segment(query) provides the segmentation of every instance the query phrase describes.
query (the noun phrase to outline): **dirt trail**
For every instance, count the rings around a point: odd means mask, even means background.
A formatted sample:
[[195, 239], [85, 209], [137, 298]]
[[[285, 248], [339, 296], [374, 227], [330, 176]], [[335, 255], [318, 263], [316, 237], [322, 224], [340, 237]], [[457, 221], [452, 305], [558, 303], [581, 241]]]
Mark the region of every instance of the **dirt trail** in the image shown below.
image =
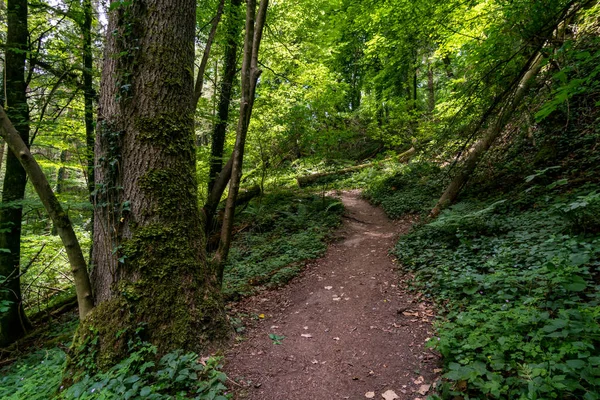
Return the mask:
[[[344, 222], [337, 234], [341, 239], [332, 244], [324, 257], [308, 265], [304, 272], [284, 288], [248, 299], [235, 307], [240, 311], [253, 315], [265, 315], [253, 323], [243, 335], [245, 340], [232, 347], [227, 354], [225, 373], [239, 384], [231, 384], [237, 399], [270, 400], [296, 400], [365, 399], [368, 392], [374, 392], [374, 399], [383, 399], [382, 394], [391, 389], [400, 399], [426, 398], [425, 392], [436, 377], [437, 355], [424, 347], [424, 343], [431, 334], [432, 311], [430, 305], [423, 303], [406, 290], [396, 271], [396, 266], [388, 254], [399, 234], [407, 233], [411, 221], [391, 222], [383, 212], [359, 198], [359, 192], [342, 192], [341, 198], [346, 208]], [[285, 336], [280, 345], [274, 344], [268, 334]]]

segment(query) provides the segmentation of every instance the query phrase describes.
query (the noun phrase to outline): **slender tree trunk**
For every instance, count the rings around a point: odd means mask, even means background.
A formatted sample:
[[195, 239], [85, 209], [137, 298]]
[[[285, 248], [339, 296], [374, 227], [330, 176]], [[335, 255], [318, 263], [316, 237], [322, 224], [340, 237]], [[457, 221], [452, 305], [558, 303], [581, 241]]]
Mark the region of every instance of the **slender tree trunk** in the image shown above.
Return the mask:
[[85, 260], [80, 245], [68, 216], [63, 210], [40, 167], [31, 154], [27, 146], [3, 110], [0, 106], [0, 121], [2, 136], [6, 141], [11, 151], [21, 163], [53, 223], [56, 228], [65, 248], [69, 261], [74, 279], [79, 309], [79, 317], [83, 320], [93, 307], [92, 291]]
[[261, 0], [257, 15], [256, 11], [256, 0], [248, 0], [246, 22], [246, 31], [242, 72], [242, 82], [241, 86], [242, 94], [240, 109], [240, 116], [238, 124], [236, 142], [234, 147], [231, 178], [221, 233], [221, 240], [213, 261], [219, 282], [222, 282], [224, 264], [227, 258], [230, 246], [236, 200], [239, 190], [242, 172], [245, 143], [251, 117], [257, 82], [262, 71], [258, 67], [258, 55], [268, 7], [268, 0]]
[[[22, 202], [25, 194], [26, 174], [18, 159], [12, 152], [8, 152], [7, 156], [2, 198], [2, 207], [0, 211], [0, 246], [0, 275], [11, 278], [7, 287], [8, 291], [0, 294], [0, 299], [10, 301], [10, 310], [0, 316], [0, 346], [10, 344], [24, 335], [31, 326], [23, 311], [20, 285], [20, 247], [22, 216]], [[26, 0], [9, 0], [7, 4], [8, 29], [7, 34], [5, 62], [6, 107], [8, 115], [14, 123], [24, 143], [28, 145], [29, 141], [29, 113], [26, 94], [25, 69], [28, 46], [28, 5]]]
[[95, 92], [93, 86], [93, 66], [92, 33], [93, 9], [91, 0], [83, 0], [82, 6], [84, 13], [84, 18], [82, 26], [83, 42], [83, 74], [84, 100], [84, 114], [86, 137], [87, 182], [90, 195], [95, 190], [94, 171], [94, 144], [95, 140], [94, 129], [94, 102]]
[[0, 171], [2, 170], [4, 159], [5, 151], [5, 147], [6, 149], [5, 143], [3, 139], [0, 139]]
[[66, 150], [62, 150], [60, 154], [60, 158], [61, 165], [59, 168], [57, 175], [56, 194], [60, 194], [64, 192], [64, 187], [65, 181], [67, 178], [67, 169], [64, 164], [66, 163], [67, 159], [67, 152]]
[[435, 94], [434, 77], [433, 68], [430, 62], [428, 65], [427, 73], [428, 79], [427, 87], [428, 91], [427, 90], [428, 96], [428, 111], [431, 115], [432, 114], [435, 108]]
[[[198, 205], [194, 133], [193, 74], [196, 0], [149, 0], [145, 2], [123, 3], [110, 12], [107, 43], [103, 72], [96, 139], [94, 258], [93, 282], [97, 306], [78, 330], [73, 346], [76, 350], [71, 360], [72, 369], [82, 357], [94, 356], [100, 368], [112, 365], [125, 355], [128, 341], [143, 327], [143, 338], [158, 346], [160, 353], [179, 348], [203, 352], [211, 342], [228, 338], [229, 331], [217, 282], [209, 271], [204, 248], [204, 238]], [[89, 338], [92, 327], [99, 340], [97, 346], [82, 346]]]
[[526, 95], [531, 85], [534, 81], [543, 64], [543, 56], [538, 52], [532, 59], [530, 66], [521, 78], [512, 98], [505, 105], [500, 111], [493, 125], [489, 127], [483, 138], [476, 143], [471, 149], [467, 156], [462, 169], [454, 178], [447, 188], [430, 214], [431, 218], [439, 215], [442, 209], [453, 203], [474, 172], [479, 162], [494, 142], [501, 134], [504, 127], [520, 103]]
[[237, 67], [238, 42], [241, 31], [241, 25], [239, 15], [241, 0], [231, 0], [226, 22], [227, 26], [227, 42], [224, 59], [223, 74], [219, 96], [217, 119], [212, 135], [210, 167], [208, 189], [209, 196], [204, 207], [205, 227], [207, 234], [213, 230], [213, 221], [216, 210], [231, 175], [231, 162], [228, 168], [223, 169], [224, 147], [234, 80], [236, 75]]
[[[92, 36], [92, 28], [94, 7], [91, 0], [83, 0], [82, 5], [84, 18], [81, 27], [83, 39], [83, 73], [84, 105], [84, 114], [86, 138], [87, 183], [90, 203], [93, 204], [93, 193], [95, 189], [94, 162], [95, 127], [94, 112], [94, 101], [96, 94], [93, 85], [93, 59]], [[88, 257], [90, 266], [93, 266], [93, 243], [90, 247]], [[91, 235], [93, 238], [94, 216], [92, 212], [91, 219]]]
[[225, 0], [220, 0], [217, 11], [212, 23], [211, 28], [203, 54], [200, 65], [197, 72], [197, 76], [194, 91], [194, 98], [193, 102], [195, 108], [197, 106], [202, 94], [204, 81], [204, 76], [208, 62], [212, 46], [217, 30], [217, 28], [222, 16], [225, 2]]

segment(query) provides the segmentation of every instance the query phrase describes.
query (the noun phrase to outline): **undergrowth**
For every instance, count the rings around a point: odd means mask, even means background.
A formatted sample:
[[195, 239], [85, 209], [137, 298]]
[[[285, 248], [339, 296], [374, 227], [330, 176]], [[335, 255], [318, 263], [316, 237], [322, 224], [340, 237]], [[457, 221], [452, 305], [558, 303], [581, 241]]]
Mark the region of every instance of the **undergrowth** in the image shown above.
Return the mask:
[[442, 354], [445, 368], [444, 383], [438, 388], [441, 398], [448, 399], [461, 396], [466, 399], [486, 398], [535, 399], [600, 399], [600, 237], [597, 223], [600, 210], [597, 188], [588, 186], [567, 194], [556, 193], [557, 184], [542, 188], [535, 188], [500, 199], [484, 201], [464, 200], [442, 214], [437, 220], [420, 226], [401, 238], [394, 251], [405, 268], [415, 273], [415, 287], [438, 302], [443, 316], [437, 326], [438, 335], [428, 343]]
[[237, 225], [242, 231], [236, 235], [225, 270], [223, 290], [226, 297], [231, 299], [251, 294], [259, 287], [276, 286], [287, 282], [301, 271], [305, 260], [319, 258], [327, 248], [326, 240], [334, 227], [340, 223], [343, 206], [340, 201], [323, 195], [299, 194], [289, 191], [282, 191], [266, 195], [249, 205], [240, 215]]
[[434, 164], [423, 162], [414, 162], [401, 167], [392, 174], [388, 174], [381, 179], [370, 182], [363, 194], [365, 198], [375, 205], [381, 206], [388, 216], [394, 220], [408, 214], [422, 214], [429, 211], [435, 205], [435, 201], [442, 191], [441, 176], [441, 170]]
[[[65, 343], [59, 347], [48, 348], [35, 351], [20, 359], [10, 366], [0, 370], [0, 398], [9, 400], [86, 399], [118, 400], [125, 399], [139, 400], [146, 399], [159, 400], [176, 399], [225, 400], [231, 398], [227, 394], [225, 384], [226, 376], [221, 371], [220, 357], [201, 359], [197, 354], [178, 351], [170, 352], [157, 360], [157, 347], [139, 340], [129, 342], [129, 356], [108, 370], [91, 375], [87, 374], [78, 377], [73, 385], [66, 388], [61, 385], [67, 356], [64, 350], [69, 344]], [[73, 330], [76, 325], [66, 324], [63, 329]]]

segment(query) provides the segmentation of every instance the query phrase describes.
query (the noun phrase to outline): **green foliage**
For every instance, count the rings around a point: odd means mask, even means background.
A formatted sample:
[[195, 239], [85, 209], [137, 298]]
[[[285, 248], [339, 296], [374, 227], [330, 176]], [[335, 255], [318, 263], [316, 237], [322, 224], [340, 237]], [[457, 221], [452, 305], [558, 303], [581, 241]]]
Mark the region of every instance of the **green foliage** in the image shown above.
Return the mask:
[[[484, 397], [517, 399], [566, 398], [597, 399], [600, 388], [600, 354], [596, 348], [600, 337], [600, 286], [596, 275], [600, 264], [600, 237], [596, 235], [581, 235], [565, 229], [564, 210], [587, 208], [587, 200], [596, 199], [596, 191], [583, 196], [571, 195], [564, 198], [552, 196], [541, 197], [527, 210], [520, 210], [518, 200], [460, 203], [443, 213], [438, 220], [421, 226], [400, 239], [395, 251], [401, 262], [416, 274], [415, 286], [438, 301], [446, 316], [437, 324], [438, 336], [429, 343], [443, 355], [446, 369], [446, 381], [439, 390], [443, 398], [461, 395], [471, 399]], [[460, 383], [466, 383], [466, 391]]]
[[37, 351], [23, 358], [9, 368], [2, 371], [4, 376], [0, 379], [0, 397], [7, 400], [85, 399], [144, 399], [165, 400], [176, 399], [225, 400], [230, 398], [225, 388], [226, 375], [220, 371], [222, 366], [218, 357], [200, 359], [197, 354], [177, 351], [166, 354], [156, 362], [156, 347], [146, 343], [139, 342], [134, 345], [130, 343], [130, 352], [128, 357], [107, 371], [81, 377], [79, 381], [64, 390], [61, 384], [66, 359], [66, 355], [59, 347]]
[[226, 388], [224, 384], [226, 378], [225, 374], [219, 371], [221, 367], [219, 358], [200, 359], [196, 354], [177, 351], [166, 354], [156, 363], [157, 348], [147, 343], [138, 343], [130, 349], [128, 357], [110, 369], [92, 376], [86, 375], [59, 395], [61, 399], [151, 399], [160, 400], [175, 399], [222, 400], [229, 398], [226, 394]]
[[271, 333], [271, 334], [268, 335], [274, 345], [280, 345], [282, 344], [282, 340], [285, 339], [285, 336], [283, 336]]
[[304, 260], [313, 259], [322, 255], [326, 249], [326, 240], [332, 228], [338, 225], [343, 207], [339, 201], [332, 198], [286, 192], [268, 194], [249, 205], [239, 216], [238, 225], [245, 229], [235, 237], [225, 271], [223, 289], [225, 295], [230, 298], [253, 293], [256, 286], [273, 286], [285, 283], [298, 274], [302, 268]]
[[394, 219], [399, 218], [407, 214], [421, 214], [430, 210], [435, 204], [435, 198], [441, 194], [442, 188], [440, 178], [440, 168], [433, 164], [424, 162], [416, 162], [408, 165], [395, 174], [387, 178], [370, 184], [362, 195], [374, 204], [381, 206], [389, 217]]
[[581, 232], [587, 232], [600, 233], [600, 193], [597, 191], [593, 191], [588, 194], [576, 197], [574, 201], [568, 202], [562, 202], [555, 205], [556, 208], [564, 214], [571, 223], [575, 230]]

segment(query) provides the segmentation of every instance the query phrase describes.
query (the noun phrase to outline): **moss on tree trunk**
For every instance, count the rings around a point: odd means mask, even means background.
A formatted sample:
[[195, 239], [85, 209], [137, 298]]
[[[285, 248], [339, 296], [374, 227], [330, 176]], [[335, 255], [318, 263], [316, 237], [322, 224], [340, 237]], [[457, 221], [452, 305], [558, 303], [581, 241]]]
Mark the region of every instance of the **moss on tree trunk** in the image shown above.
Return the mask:
[[70, 373], [83, 368], [107, 368], [125, 356], [128, 340], [136, 335], [157, 345], [160, 354], [178, 348], [202, 352], [230, 336], [220, 293], [207, 265], [198, 203], [193, 125], [193, 62], [194, 56], [195, 0], [152, 1], [124, 3], [110, 11], [108, 35], [102, 82], [95, 150], [94, 243], [92, 277], [98, 305], [79, 327], [73, 346]]

